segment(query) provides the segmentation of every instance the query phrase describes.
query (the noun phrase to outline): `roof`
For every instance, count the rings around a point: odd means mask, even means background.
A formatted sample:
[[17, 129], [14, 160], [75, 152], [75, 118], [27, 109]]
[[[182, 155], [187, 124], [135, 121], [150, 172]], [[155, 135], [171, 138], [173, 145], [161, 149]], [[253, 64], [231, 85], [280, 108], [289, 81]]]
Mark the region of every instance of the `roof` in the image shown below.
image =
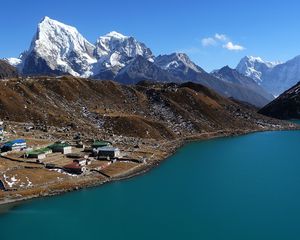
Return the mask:
[[17, 139], [15, 140], [14, 140], [4, 143], [3, 147], [10, 147], [14, 145], [15, 144], [23, 144], [27, 142], [23, 139]]
[[102, 147], [110, 145], [112, 145], [112, 143], [108, 141], [96, 140], [92, 145], [92, 147], [97, 148], [98, 147]]
[[113, 146], [109, 146], [105, 147], [101, 147], [96, 150], [105, 151], [118, 151], [119, 149], [120, 148], [111, 147]]
[[26, 153], [29, 155], [35, 155], [46, 154], [44, 152], [36, 151], [31, 151]]
[[70, 145], [68, 143], [64, 142], [57, 142], [53, 144], [48, 146], [48, 148], [52, 149], [55, 148], [60, 148], [69, 147]]
[[68, 164], [64, 166], [63, 167], [63, 168], [72, 169], [82, 169], [82, 167], [79, 163], [75, 162], [73, 162]]
[[27, 154], [44, 154], [50, 150], [52, 149], [48, 148], [40, 148], [42, 149], [38, 149], [31, 151], [27, 152]]
[[81, 159], [74, 159], [73, 162], [77, 162], [76, 163], [84, 161], [85, 162], [88, 160], [84, 158], [79, 158]]
[[16, 140], [12, 140], [7, 143], [14, 143], [12, 144], [17, 143], [25, 143], [27, 142], [23, 139], [14, 139]]

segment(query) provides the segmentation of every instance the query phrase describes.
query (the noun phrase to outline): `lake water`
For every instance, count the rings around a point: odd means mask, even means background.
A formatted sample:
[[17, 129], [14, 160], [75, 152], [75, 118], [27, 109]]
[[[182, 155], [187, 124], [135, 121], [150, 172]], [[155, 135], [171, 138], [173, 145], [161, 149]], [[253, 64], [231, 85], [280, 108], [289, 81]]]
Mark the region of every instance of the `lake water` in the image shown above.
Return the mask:
[[32, 240], [65, 239], [157, 239], [246, 240], [270, 240], [300, 240], [300, 131], [291, 132], [273, 132], [257, 133], [239, 137], [219, 139], [188, 144], [182, 148], [173, 156], [145, 175], [95, 188], [66, 194], [60, 196], [30, 201], [13, 208], [0, 215], [0, 240], [28, 239]]

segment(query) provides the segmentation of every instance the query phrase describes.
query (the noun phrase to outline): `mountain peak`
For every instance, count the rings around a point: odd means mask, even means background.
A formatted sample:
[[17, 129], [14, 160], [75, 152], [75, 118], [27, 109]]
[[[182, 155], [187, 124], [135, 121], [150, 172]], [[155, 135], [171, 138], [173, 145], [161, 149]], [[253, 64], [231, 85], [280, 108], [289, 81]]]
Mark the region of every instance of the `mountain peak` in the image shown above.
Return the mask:
[[[80, 34], [76, 28], [52, 19], [46, 16], [41, 21], [38, 25], [37, 31], [31, 43], [30, 49], [25, 54], [22, 58], [23, 62], [21, 71], [25, 74], [70, 74], [76, 76], [87, 76], [91, 75], [91, 64], [96, 62], [96, 60], [93, 56], [93, 52], [96, 47], [90, 43]], [[34, 67], [32, 66], [32, 62], [39, 63]]]
[[176, 71], [180, 69], [186, 71], [189, 69], [193, 70], [195, 72], [203, 72], [203, 70], [201, 68], [191, 61], [189, 57], [184, 53], [172, 53], [168, 55], [159, 55], [155, 60], [156, 65], [157, 65], [164, 69], [173, 72], [171, 71]]
[[266, 62], [260, 57], [250, 56], [246, 56], [242, 59], [253, 62], [257, 61], [258, 62], [263, 62], [261, 63]]
[[75, 27], [67, 25], [63, 23], [56, 20], [49, 18], [51, 17], [45, 16], [40, 22], [38, 25], [38, 32], [44, 32], [55, 31], [58, 29], [62, 29], [66, 32], [73, 34], [78, 34], [78, 30]]
[[137, 57], [137, 56], [141, 56], [150, 61], [153, 62], [154, 57], [151, 51], [145, 44], [138, 41], [135, 38], [126, 36], [120, 33], [114, 31], [109, 33], [104, 36], [99, 37], [96, 43], [96, 46], [94, 54], [98, 60], [97, 64], [94, 68], [95, 74], [101, 76], [101, 72], [105, 72], [105, 76], [107, 76], [106, 72], [108, 71], [112, 73], [110, 76], [114, 76], [127, 64], [133, 59]]
[[48, 21], [52, 19], [51, 18], [47, 16], [44, 16], [40, 22]]
[[129, 37], [127, 36], [126, 36], [120, 33], [115, 31], [112, 31], [105, 35], [105, 37], [107, 37], [119, 39], [125, 39]]
[[57, 22], [58, 22], [58, 21], [51, 18], [47, 16], [44, 16], [40, 22], [40, 23], [45, 22], [55, 22], [53, 21]]
[[68, 26], [54, 19], [49, 18], [51, 17], [46, 16], [39, 22], [39, 26], [42, 25], [48, 24], [55, 25], [63, 25]]
[[247, 92], [246, 96], [247, 95], [251, 96], [251, 98], [246, 101], [250, 102], [255, 105], [261, 107], [269, 102], [274, 99], [272, 95], [268, 93], [260, 86], [259, 86], [255, 80], [240, 73], [235, 69], [231, 68], [227, 65], [218, 70], [216, 70], [211, 74], [215, 77], [219, 79], [224, 82], [226, 82], [232, 84], [236, 87], [238, 88], [239, 87], [246, 88]]
[[229, 75], [237, 75], [235, 74], [243, 75], [237, 71], [238, 70], [232, 68], [227, 65], [219, 69], [212, 71], [211, 73], [216, 76], [219, 75], [224, 75], [222, 74]]
[[298, 56], [284, 63], [279, 61], [273, 62], [269, 62], [265, 61], [260, 58], [256, 57], [244, 57], [237, 66], [236, 69], [239, 72], [247, 76], [252, 78], [266, 90], [271, 93], [275, 96], [277, 96], [290, 87], [295, 84], [299, 81], [299, 75], [300, 57]]
[[281, 61], [276, 61], [270, 62], [272, 61], [266, 61], [261, 58], [262, 57], [250, 56], [245, 56], [245, 57], [241, 59], [240, 63], [257, 64], [263, 64], [270, 68], [275, 67], [277, 65], [278, 65], [282, 63]]
[[248, 56], [244, 56], [246, 57], [242, 58], [238, 65], [237, 64], [236, 70], [240, 73], [255, 80], [259, 85], [262, 83], [263, 73], [264, 73], [279, 64], [278, 63], [268, 62], [259, 57]]
[[227, 65], [223, 67], [218, 71], [223, 71], [221, 70], [225, 71], [226, 69], [226, 71], [230, 70], [231, 71], [235, 71], [235, 70], [231, 68]]
[[177, 52], [172, 54], [171, 53], [171, 57], [172, 55], [174, 56], [180, 60], [181, 61], [186, 63], [190, 63], [192, 62], [186, 53]]
[[173, 52], [175, 53], [171, 53], [170, 56], [175, 56], [179, 58], [183, 58], [188, 57], [185, 53], [179, 52]]
[[231, 68], [227, 65], [218, 70], [214, 70], [211, 74], [218, 78], [228, 81], [231, 81], [231, 79], [240, 78], [242, 77], [240, 76], [247, 77], [243, 75], [236, 70]]

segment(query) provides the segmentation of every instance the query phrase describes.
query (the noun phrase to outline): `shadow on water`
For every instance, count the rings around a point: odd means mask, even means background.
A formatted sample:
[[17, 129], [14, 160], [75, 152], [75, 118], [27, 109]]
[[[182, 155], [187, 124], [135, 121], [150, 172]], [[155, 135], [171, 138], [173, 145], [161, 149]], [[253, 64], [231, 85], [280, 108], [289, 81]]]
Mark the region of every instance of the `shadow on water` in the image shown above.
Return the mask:
[[12, 211], [23, 204], [25, 204], [24, 200], [23, 202], [13, 203], [9, 203], [1, 205], [0, 206], [0, 215], [6, 214]]

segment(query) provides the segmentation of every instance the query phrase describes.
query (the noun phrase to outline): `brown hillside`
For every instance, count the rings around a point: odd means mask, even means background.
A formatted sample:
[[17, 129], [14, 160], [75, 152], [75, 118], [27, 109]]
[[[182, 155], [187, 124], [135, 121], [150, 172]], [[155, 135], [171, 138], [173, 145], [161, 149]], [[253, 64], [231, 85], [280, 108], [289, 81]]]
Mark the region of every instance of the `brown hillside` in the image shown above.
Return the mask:
[[0, 61], [0, 79], [15, 77], [18, 77], [18, 73], [15, 67], [12, 66], [5, 61], [1, 60]]
[[70, 126], [79, 131], [91, 131], [106, 134], [115, 134], [135, 137], [159, 139], [166, 138], [171, 139], [177, 136], [189, 136], [204, 132], [212, 132], [227, 129], [257, 129], [269, 127], [280, 122], [262, 116], [232, 101], [222, 97], [214, 92], [200, 85], [188, 83], [182, 85], [170, 84], [140, 84], [133, 86], [121, 85], [111, 81], [102, 81], [82, 79], [68, 76], [58, 78], [42, 77], [22, 79], [11, 79], [10, 81], [0, 82], [0, 118], [14, 121], [40, 123], [47, 125], [62, 126]]

